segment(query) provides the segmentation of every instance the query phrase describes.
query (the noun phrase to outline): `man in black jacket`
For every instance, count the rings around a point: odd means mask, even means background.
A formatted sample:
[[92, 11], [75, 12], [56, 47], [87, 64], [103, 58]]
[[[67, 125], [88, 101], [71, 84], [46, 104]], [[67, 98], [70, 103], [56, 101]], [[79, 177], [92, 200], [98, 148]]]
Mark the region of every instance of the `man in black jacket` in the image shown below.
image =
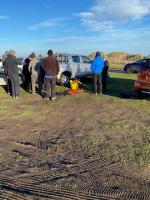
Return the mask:
[[22, 61], [19, 61], [16, 57], [16, 52], [13, 50], [11, 50], [9, 55], [8, 56], [5, 61], [5, 67], [7, 70], [7, 74], [10, 80], [11, 84], [12, 93], [12, 97], [17, 98], [19, 95], [20, 97], [20, 85], [19, 80], [18, 65], [23, 63], [20, 62]]
[[7, 93], [10, 94], [12, 93], [10, 80], [8, 76], [7, 67], [5, 64], [5, 61], [8, 56], [9, 56], [10, 52], [8, 51], [7, 50], [3, 56], [2, 60], [2, 64], [4, 69], [4, 76], [6, 83], [7, 89]]
[[107, 87], [107, 79], [109, 66], [109, 62], [110, 61], [106, 60], [104, 62], [104, 67], [102, 71], [102, 89], [105, 94]]

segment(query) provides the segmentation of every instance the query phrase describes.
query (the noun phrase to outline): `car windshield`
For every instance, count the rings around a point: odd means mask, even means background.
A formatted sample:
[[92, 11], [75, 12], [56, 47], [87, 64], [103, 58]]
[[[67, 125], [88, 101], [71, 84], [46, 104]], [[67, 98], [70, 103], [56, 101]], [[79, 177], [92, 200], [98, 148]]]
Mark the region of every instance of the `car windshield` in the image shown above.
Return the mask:
[[146, 62], [144, 67], [146, 68], [150, 68], [150, 60], [146, 60], [148, 61]]

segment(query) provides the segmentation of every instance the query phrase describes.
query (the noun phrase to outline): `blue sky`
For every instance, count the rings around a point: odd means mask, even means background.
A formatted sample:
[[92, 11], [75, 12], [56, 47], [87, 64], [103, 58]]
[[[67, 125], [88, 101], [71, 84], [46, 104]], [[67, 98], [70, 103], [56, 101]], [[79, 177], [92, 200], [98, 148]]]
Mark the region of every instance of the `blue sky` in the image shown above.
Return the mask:
[[0, 54], [3, 54], [5, 50], [14, 49], [19, 56], [24, 56], [33, 51], [38, 54], [46, 54], [48, 49], [52, 49], [56, 52], [61, 51], [71, 53], [81, 53], [87, 55], [98, 50], [108, 53], [115, 51], [125, 51], [133, 54], [140, 53], [146, 55], [150, 54], [150, 0], [28, 0], [24, 1], [20, 0], [7, 1], [1, 0], [0, 7]]

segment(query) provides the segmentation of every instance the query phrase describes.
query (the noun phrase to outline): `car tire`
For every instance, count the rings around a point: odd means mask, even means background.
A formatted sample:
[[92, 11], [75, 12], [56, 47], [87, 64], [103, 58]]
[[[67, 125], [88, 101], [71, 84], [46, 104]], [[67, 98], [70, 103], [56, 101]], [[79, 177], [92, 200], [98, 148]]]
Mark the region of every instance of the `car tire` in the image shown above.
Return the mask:
[[126, 70], [126, 73], [133, 73], [132, 67], [128, 67]]
[[65, 86], [69, 85], [69, 83], [71, 76], [69, 73], [62, 73], [60, 79], [59, 83], [61, 84], [59, 85], [65, 85]]
[[143, 99], [144, 95], [139, 91], [135, 93], [137, 94], [136, 95], [137, 99]]

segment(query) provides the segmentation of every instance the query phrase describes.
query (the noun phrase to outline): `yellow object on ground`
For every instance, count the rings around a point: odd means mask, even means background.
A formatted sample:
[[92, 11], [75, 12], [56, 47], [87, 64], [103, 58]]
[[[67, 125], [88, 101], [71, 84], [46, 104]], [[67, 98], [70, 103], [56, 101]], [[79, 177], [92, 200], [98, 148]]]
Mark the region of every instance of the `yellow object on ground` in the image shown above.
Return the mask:
[[78, 80], [70, 80], [70, 86], [72, 90], [74, 90], [78, 89]]

